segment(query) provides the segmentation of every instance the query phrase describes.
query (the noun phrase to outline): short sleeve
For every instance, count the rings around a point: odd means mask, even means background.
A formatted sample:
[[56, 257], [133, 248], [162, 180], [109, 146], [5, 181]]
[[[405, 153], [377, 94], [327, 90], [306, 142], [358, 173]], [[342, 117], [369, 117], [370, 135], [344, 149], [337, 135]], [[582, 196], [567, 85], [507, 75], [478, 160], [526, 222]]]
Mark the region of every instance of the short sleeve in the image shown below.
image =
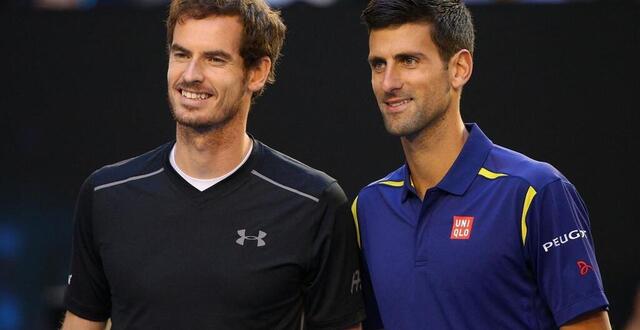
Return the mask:
[[585, 313], [608, 308], [608, 302], [603, 290], [602, 281], [596, 258], [587, 210], [583, 201], [572, 184], [564, 180], [557, 180], [548, 184], [535, 194], [527, 218], [529, 233], [525, 242], [526, 252], [533, 270], [536, 275], [538, 286], [558, 326], [562, 325]]
[[363, 285], [363, 295], [366, 315], [366, 319], [363, 323], [363, 330], [379, 330], [384, 328], [379, 311], [378, 307], [377, 302], [368, 270], [366, 259], [363, 254], [362, 259]]
[[99, 253], [95, 243], [92, 222], [92, 199], [93, 189], [88, 179], [83, 185], [77, 201], [74, 217], [72, 251], [70, 273], [64, 300], [67, 310], [84, 319], [95, 321], [104, 321], [109, 318], [111, 307], [109, 286], [104, 273]]
[[342, 190], [337, 183], [333, 183], [324, 192], [319, 202], [321, 209], [321, 220], [316, 238], [313, 244], [314, 261], [315, 265], [309, 286], [305, 289], [305, 323], [309, 329], [342, 329], [356, 324], [363, 321], [365, 315], [362, 297], [362, 282], [359, 264], [359, 253], [354, 222], [351, 217], [348, 202]]

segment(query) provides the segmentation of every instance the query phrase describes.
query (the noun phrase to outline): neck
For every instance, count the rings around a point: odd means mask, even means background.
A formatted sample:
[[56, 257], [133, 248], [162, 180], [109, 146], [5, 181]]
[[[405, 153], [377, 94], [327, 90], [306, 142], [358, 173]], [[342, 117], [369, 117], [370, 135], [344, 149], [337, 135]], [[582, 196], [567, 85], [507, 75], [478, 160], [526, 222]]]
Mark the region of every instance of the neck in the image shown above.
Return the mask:
[[427, 190], [435, 186], [441, 181], [452, 166], [462, 149], [468, 137], [468, 133], [458, 112], [450, 113], [452, 118], [446, 118], [432, 126], [424, 128], [420, 133], [410, 138], [402, 136], [401, 141], [405, 156], [410, 170], [412, 182], [420, 198], [424, 199]]
[[183, 172], [192, 177], [202, 179], [208, 179], [218, 177], [227, 173], [236, 167], [242, 160], [248, 151], [252, 142], [246, 132], [246, 120], [238, 122], [232, 122], [228, 123], [222, 127], [217, 127], [207, 131], [196, 130], [192, 128], [177, 124], [176, 133], [176, 138], [175, 159], [177, 164]]

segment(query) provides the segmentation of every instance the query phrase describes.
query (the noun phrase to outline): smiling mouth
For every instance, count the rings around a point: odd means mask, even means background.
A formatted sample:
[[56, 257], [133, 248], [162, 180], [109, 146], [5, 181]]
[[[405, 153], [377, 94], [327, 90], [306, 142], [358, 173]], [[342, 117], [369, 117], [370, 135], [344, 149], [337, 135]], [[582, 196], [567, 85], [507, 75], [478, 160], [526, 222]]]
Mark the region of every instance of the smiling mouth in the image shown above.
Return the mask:
[[408, 103], [412, 101], [413, 99], [411, 98], [406, 99], [401, 100], [387, 101], [383, 102], [388, 106], [392, 108], [394, 108], [399, 107]]
[[183, 89], [179, 90], [182, 96], [188, 99], [193, 100], [205, 100], [211, 97], [212, 95], [207, 93], [195, 92], [188, 91]]

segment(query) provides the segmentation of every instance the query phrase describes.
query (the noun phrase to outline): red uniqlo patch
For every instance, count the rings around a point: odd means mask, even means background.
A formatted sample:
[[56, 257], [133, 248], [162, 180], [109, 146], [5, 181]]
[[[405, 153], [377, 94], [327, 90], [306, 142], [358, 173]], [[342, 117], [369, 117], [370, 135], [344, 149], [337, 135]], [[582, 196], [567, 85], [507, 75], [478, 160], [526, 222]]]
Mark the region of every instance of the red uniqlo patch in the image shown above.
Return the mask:
[[458, 239], [456, 240], [465, 239], [469, 239], [471, 234], [474, 218], [473, 216], [453, 216], [453, 222], [452, 229], [450, 239]]

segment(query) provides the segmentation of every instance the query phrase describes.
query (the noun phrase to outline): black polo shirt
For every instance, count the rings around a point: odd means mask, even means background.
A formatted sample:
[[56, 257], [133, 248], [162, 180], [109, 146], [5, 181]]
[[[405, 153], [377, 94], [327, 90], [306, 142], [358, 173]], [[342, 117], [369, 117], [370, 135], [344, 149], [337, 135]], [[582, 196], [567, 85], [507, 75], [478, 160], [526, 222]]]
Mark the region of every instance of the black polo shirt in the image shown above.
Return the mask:
[[363, 321], [364, 315], [361, 298], [358, 251], [355, 230], [344, 193], [334, 179], [254, 140], [252, 155], [232, 176], [201, 192], [182, 179], [170, 165], [169, 155], [173, 142], [138, 157], [102, 168], [91, 175], [82, 186], [75, 215], [71, 274], [65, 300], [68, 311], [88, 320], [101, 321], [112, 318], [113, 329], [338, 329]]

